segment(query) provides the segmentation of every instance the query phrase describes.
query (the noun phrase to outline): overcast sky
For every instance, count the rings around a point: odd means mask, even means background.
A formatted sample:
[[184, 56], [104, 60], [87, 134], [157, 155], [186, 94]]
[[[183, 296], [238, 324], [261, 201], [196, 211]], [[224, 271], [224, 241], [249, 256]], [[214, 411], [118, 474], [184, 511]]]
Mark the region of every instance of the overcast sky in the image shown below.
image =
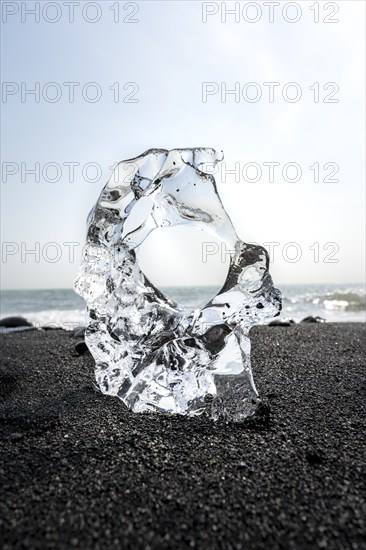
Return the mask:
[[[279, 3], [241, 2], [235, 15], [222, 12], [221, 2], [79, 2], [70, 7], [63, 2], [40, 3], [39, 23], [25, 8], [35, 8], [36, 2], [2, 2], [2, 77], [3, 81], [2, 116], [2, 288], [53, 288], [71, 287], [84, 241], [86, 217], [117, 161], [138, 155], [148, 148], [213, 147], [224, 150], [225, 158], [216, 176], [220, 196], [242, 240], [266, 245], [274, 253], [271, 271], [276, 283], [361, 282], [364, 278], [364, 181], [365, 3], [361, 1]], [[140, 251], [141, 266], [157, 285], [214, 284], [223, 281], [227, 267], [217, 252], [202, 262], [202, 243], [213, 238], [199, 237], [192, 228], [152, 233]], [[235, 2], [226, 2], [227, 8], [235, 8]], [[25, 92], [35, 88], [36, 96]]]

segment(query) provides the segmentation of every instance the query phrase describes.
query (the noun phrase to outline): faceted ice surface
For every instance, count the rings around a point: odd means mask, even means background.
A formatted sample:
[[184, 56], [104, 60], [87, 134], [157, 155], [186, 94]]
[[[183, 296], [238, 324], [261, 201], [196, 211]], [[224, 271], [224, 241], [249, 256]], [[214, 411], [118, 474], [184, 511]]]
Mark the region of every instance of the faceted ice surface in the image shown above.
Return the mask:
[[[281, 308], [281, 294], [273, 285], [268, 270], [268, 254], [264, 248], [241, 242], [219, 198], [211, 167], [223, 158], [223, 154], [209, 148], [171, 150], [151, 149], [139, 157], [119, 163], [88, 217], [87, 239], [81, 266], [75, 282], [75, 289], [87, 302], [86, 342], [95, 360], [97, 381], [103, 393], [119, 397], [133, 412], [161, 412], [194, 416], [204, 412], [214, 419], [240, 421], [253, 414], [260, 403], [251, 372], [249, 331], [252, 326], [278, 314]], [[216, 296], [201, 309], [189, 310], [169, 299], [149, 281], [139, 267], [134, 250], [157, 228], [170, 227], [189, 223], [218, 237], [231, 255], [229, 271], [223, 287]]]

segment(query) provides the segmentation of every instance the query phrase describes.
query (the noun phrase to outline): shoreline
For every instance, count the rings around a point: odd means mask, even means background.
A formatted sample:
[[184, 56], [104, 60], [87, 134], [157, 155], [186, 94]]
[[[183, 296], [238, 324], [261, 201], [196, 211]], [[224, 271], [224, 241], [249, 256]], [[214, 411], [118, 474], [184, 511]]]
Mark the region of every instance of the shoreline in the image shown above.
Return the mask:
[[325, 323], [282, 327], [258, 326], [251, 330], [253, 375], [260, 397], [271, 412], [268, 421], [250, 426], [216, 423], [203, 417], [191, 418], [176, 416], [132, 414], [115, 398], [104, 396], [94, 388], [93, 360], [89, 354], [79, 356], [74, 352], [75, 338], [63, 330], [35, 331], [0, 335], [2, 346], [0, 398], [0, 447], [1, 465], [0, 542], [4, 550], [20, 548], [94, 549], [119, 548], [157, 548], [268, 549], [363, 548], [366, 516], [364, 463], [366, 418], [365, 325], [361, 323]]

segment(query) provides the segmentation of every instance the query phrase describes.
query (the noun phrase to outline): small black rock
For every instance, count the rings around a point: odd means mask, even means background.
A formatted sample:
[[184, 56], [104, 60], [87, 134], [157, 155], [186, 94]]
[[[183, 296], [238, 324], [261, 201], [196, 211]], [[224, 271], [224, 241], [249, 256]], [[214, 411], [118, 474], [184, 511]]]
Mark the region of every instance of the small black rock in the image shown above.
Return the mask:
[[19, 316], [14, 316], [12, 317], [8, 317], [1, 320], [0, 321], [0, 326], [9, 328], [24, 327], [32, 327], [33, 325], [24, 318]]
[[89, 350], [84, 340], [80, 340], [82, 341], [77, 342], [75, 346], [75, 351], [80, 355], [82, 355], [89, 351]]
[[283, 318], [279, 318], [271, 321], [268, 325], [269, 326], [280, 326], [287, 327], [293, 324], [295, 324], [295, 322], [293, 319]]
[[323, 323], [327, 321], [325, 319], [318, 316], [309, 316], [305, 318], [300, 322], [303, 323]]
[[318, 449], [311, 448], [306, 451], [305, 457], [308, 463], [312, 465], [320, 464], [324, 462], [325, 458], [324, 452]]

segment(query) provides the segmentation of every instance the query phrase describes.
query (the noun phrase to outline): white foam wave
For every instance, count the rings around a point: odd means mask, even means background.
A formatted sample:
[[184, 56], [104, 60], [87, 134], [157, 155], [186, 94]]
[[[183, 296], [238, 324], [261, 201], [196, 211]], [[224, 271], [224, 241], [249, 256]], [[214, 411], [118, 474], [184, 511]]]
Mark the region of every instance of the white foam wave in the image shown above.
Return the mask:
[[349, 306], [349, 302], [345, 300], [324, 300], [324, 305], [325, 309], [334, 310], [339, 310], [337, 309], [343, 310], [347, 309]]
[[30, 312], [23, 315], [29, 322], [38, 327], [51, 326], [57, 328], [61, 328], [65, 330], [73, 330], [76, 326], [85, 325], [85, 310], [75, 309], [73, 310], [51, 310], [35, 312]]

